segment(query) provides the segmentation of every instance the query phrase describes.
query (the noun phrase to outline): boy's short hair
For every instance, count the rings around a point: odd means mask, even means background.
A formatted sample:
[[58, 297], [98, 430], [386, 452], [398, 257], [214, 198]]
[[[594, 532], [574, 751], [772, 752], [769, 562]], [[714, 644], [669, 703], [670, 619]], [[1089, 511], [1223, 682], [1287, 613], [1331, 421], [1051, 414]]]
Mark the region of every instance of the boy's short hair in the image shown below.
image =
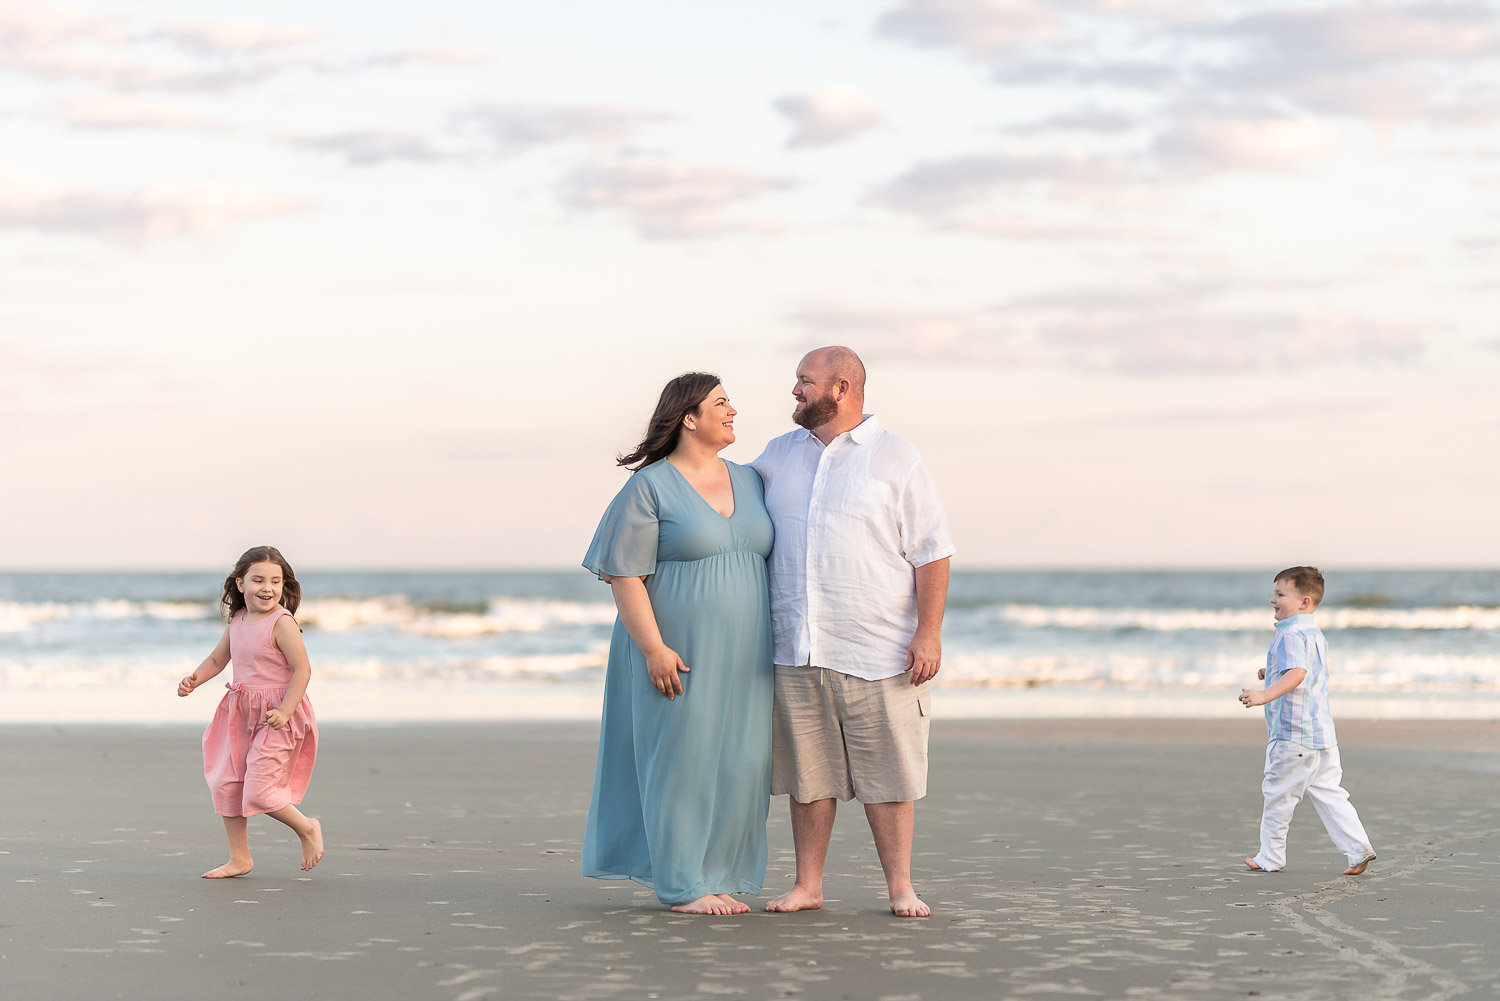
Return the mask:
[[1289, 582], [1300, 594], [1311, 598], [1315, 607], [1321, 604], [1325, 591], [1324, 577], [1318, 568], [1310, 566], [1299, 566], [1282, 570], [1274, 577], [1274, 582]]

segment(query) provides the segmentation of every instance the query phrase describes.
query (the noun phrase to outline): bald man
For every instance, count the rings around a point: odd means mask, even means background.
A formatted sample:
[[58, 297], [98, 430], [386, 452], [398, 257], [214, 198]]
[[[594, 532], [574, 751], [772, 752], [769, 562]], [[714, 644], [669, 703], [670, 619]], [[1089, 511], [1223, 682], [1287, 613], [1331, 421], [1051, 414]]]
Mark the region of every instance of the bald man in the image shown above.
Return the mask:
[[822, 877], [838, 802], [856, 799], [863, 805], [888, 886], [891, 911], [901, 917], [927, 917], [932, 911], [914, 892], [910, 873], [915, 801], [926, 794], [930, 697], [928, 684], [941, 667], [941, 630], [954, 545], [932, 476], [915, 449], [864, 412], [865, 367], [849, 347], [830, 346], [807, 353], [797, 368], [793, 420], [801, 427], [770, 442], [752, 466], [761, 474], [776, 536], [769, 562], [775, 678], [772, 793], [789, 795], [797, 872], [795, 886], [766, 905], [773, 913], [817, 909], [823, 905]]

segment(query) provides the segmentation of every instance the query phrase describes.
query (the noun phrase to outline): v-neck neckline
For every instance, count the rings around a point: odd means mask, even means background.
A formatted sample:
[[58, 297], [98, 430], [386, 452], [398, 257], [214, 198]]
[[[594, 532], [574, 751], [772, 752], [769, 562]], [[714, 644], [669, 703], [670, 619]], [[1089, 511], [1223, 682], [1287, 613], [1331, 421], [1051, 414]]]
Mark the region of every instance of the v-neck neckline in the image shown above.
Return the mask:
[[675, 473], [690, 490], [713, 514], [726, 521], [731, 521], [738, 509], [738, 499], [734, 489], [734, 478], [727, 462], [721, 458], [717, 460], [723, 465], [728, 476], [733, 506], [730, 514], [726, 515], [719, 511], [686, 477], [682, 470], [675, 465], [668, 457], [661, 460], [671, 467]]

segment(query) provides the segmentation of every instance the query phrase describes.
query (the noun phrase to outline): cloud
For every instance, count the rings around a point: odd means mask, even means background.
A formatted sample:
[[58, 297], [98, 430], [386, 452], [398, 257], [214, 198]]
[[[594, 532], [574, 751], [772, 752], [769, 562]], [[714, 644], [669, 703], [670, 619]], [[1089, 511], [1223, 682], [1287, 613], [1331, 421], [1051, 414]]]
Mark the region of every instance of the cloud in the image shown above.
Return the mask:
[[156, 26], [143, 33], [145, 38], [162, 41], [199, 56], [212, 58], [228, 55], [271, 52], [305, 45], [322, 39], [322, 35], [307, 28], [240, 20], [222, 20], [209, 22], [168, 23]]
[[1075, 52], [1060, 56], [1008, 59], [995, 65], [990, 78], [997, 84], [1013, 86], [1045, 86], [1068, 85], [1091, 88], [1112, 88], [1135, 91], [1173, 93], [1190, 88], [1193, 78], [1188, 65], [1134, 58], [1081, 58]]
[[369, 129], [326, 134], [285, 137], [282, 141], [292, 148], [337, 155], [353, 166], [374, 166], [394, 162], [434, 162], [452, 160], [452, 155], [436, 147], [425, 138], [409, 131], [390, 129]]
[[1129, 132], [1141, 127], [1144, 116], [1138, 113], [1131, 113], [1090, 106], [1086, 106], [1046, 116], [1024, 124], [1007, 126], [1002, 130], [1009, 134], [1017, 134], [1062, 131], [1078, 131], [1097, 135]]
[[1007, 188], [1022, 186], [1066, 186], [1074, 189], [1111, 187], [1130, 180], [1138, 168], [1120, 156], [1025, 151], [1017, 153], [998, 152], [963, 155], [921, 162], [905, 171], [874, 194], [872, 201], [889, 208], [923, 214], [940, 215], [985, 201]]
[[1031, 369], [1045, 368], [1139, 376], [1208, 375], [1253, 372], [1282, 372], [1326, 366], [1365, 367], [1415, 364], [1426, 354], [1427, 330], [1350, 314], [1292, 308], [1248, 308], [1223, 299], [1222, 289], [1212, 282], [1191, 286], [1139, 290], [1109, 287], [1077, 288], [967, 309], [916, 309], [900, 307], [825, 305], [807, 307], [792, 315], [791, 320], [826, 337], [857, 341], [871, 356], [894, 360]]
[[903, 0], [878, 20], [877, 32], [918, 46], [955, 48], [978, 57], [992, 58], [1027, 49], [1055, 38], [1067, 20], [1065, 5], [1041, 0]]
[[67, 190], [43, 183], [9, 178], [0, 183], [0, 229], [26, 229], [50, 234], [100, 237], [135, 244], [146, 244], [177, 238], [215, 239], [223, 236], [241, 223], [295, 212], [303, 208], [302, 204], [232, 187], [154, 186], [127, 192]]
[[123, 42], [130, 37], [133, 19], [119, 16], [84, 15], [65, 5], [14, 0], [0, 0], [0, 53], [21, 49], [56, 46], [87, 42], [100, 43]]
[[55, 113], [56, 119], [73, 128], [96, 130], [150, 130], [184, 132], [206, 132], [223, 131], [225, 126], [171, 104], [150, 101], [124, 96], [96, 95], [88, 97], [74, 97], [61, 102]]
[[162, 91], [219, 92], [255, 86], [291, 71], [335, 75], [409, 64], [472, 65], [486, 58], [471, 47], [414, 47], [352, 58], [332, 58], [318, 51], [328, 40], [320, 33], [301, 26], [242, 20], [180, 21], [82, 13], [67, 7], [0, 0], [0, 70], [43, 81], [87, 84], [111, 91]]
[[1025, 330], [1007, 324], [995, 310], [956, 310], [834, 305], [815, 305], [794, 312], [788, 320], [828, 339], [860, 344], [860, 353], [872, 358], [903, 361], [1032, 367], [1044, 362], [1028, 344]]
[[1215, 118], [1199, 117], [1177, 122], [1155, 140], [1153, 151], [1158, 157], [1175, 166], [1218, 171], [1239, 170], [1277, 170], [1293, 168], [1332, 152], [1342, 144], [1342, 137], [1334, 125], [1309, 116], [1290, 117], [1280, 116], [1240, 117], [1226, 116]]
[[519, 151], [541, 146], [578, 143], [604, 148], [620, 146], [631, 142], [640, 131], [650, 126], [676, 121], [675, 117], [661, 113], [606, 105], [561, 105], [521, 102], [492, 101], [473, 105], [458, 116], [460, 123], [474, 126], [501, 151]]
[[1355, 66], [1368, 68], [1406, 62], [1438, 62], [1487, 59], [1500, 53], [1500, 14], [1493, 4], [1476, 0], [1432, 0], [1420, 4], [1387, 2], [1286, 6], [1229, 20], [1223, 33], [1257, 48], [1262, 58], [1306, 66], [1319, 65], [1336, 70]]
[[879, 105], [863, 94], [842, 88], [825, 88], [813, 92], [783, 96], [773, 101], [773, 106], [794, 123], [794, 132], [787, 144], [791, 149], [827, 145], [845, 141], [867, 131], [879, 122], [883, 114]]
[[589, 165], [574, 172], [565, 182], [562, 201], [575, 208], [593, 211], [620, 212], [629, 217], [642, 237], [657, 239], [699, 238], [766, 228], [727, 216], [728, 211], [785, 186], [785, 182], [771, 176], [726, 166], [633, 161]]
[[1353, 117], [1380, 127], [1418, 120], [1465, 127], [1487, 126], [1500, 118], [1500, 88], [1489, 71], [1500, 52], [1500, 9], [1483, 0], [1408, 2], [1218, 4], [1139, 0], [903, 0], [876, 22], [878, 34], [917, 46], [948, 49], [988, 65], [997, 84], [1023, 88], [1115, 88], [1170, 102], [1210, 96], [1221, 104]]
[[1488, 124], [1500, 116], [1500, 93], [1484, 72], [1500, 52], [1500, 12], [1490, 3], [1443, 1], [1419, 4], [1373, 3], [1285, 8], [1252, 14], [1201, 27], [1200, 34], [1212, 40], [1228, 42], [1240, 50], [1240, 57], [1203, 72], [1202, 79], [1212, 87], [1282, 95], [1306, 110], [1358, 118], [1379, 125], [1421, 120], [1462, 126]]
[[1137, 375], [1242, 372], [1282, 372], [1324, 365], [1408, 364], [1419, 360], [1426, 349], [1422, 331], [1347, 315], [1308, 312], [1191, 307], [1143, 313], [1105, 311], [1092, 315], [1068, 317], [1040, 325], [1041, 338], [1073, 368]]
[[[87, 83], [113, 91], [153, 89], [220, 90], [260, 82], [299, 62], [285, 50], [317, 37], [303, 29], [238, 22], [157, 23], [132, 15], [123, 16], [84, 14], [67, 7], [12, 2], [0, 4], [0, 69], [43, 80]], [[159, 51], [163, 45], [187, 58], [170, 58]]]
[[409, 48], [378, 53], [355, 60], [350, 65], [356, 68], [397, 68], [410, 65], [426, 65], [459, 67], [485, 65], [493, 62], [493, 55], [481, 49], [465, 46], [415, 46]]

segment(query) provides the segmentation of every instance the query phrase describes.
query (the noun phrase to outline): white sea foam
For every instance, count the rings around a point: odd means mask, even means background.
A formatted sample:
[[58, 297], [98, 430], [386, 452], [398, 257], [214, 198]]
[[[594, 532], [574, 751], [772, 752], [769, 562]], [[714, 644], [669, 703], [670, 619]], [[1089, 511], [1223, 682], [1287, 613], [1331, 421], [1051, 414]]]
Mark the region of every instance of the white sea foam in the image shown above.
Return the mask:
[[[1257, 662], [1228, 653], [1189, 659], [1105, 651], [1095, 654], [1072, 652], [1020, 655], [991, 652], [947, 652], [941, 677], [945, 686], [968, 688], [1047, 688], [1088, 690], [1106, 685], [1140, 690], [1229, 691], [1259, 686]], [[1375, 694], [1404, 692], [1428, 694], [1500, 693], [1500, 655], [1401, 654], [1386, 652], [1365, 652], [1337, 658], [1332, 671], [1335, 691]]]
[[[1007, 715], [1013, 706], [1058, 707], [1061, 715], [1174, 714], [1173, 706], [1241, 708], [1232, 699], [1241, 687], [1255, 687], [1272, 629], [1270, 609], [1257, 600], [1234, 605], [1247, 590], [1235, 575], [1187, 572], [1179, 574], [956, 575], [956, 595], [945, 624], [944, 706], [965, 705], [971, 713]], [[339, 575], [311, 588], [299, 612], [314, 669], [313, 698], [319, 709], [370, 719], [545, 717], [566, 705], [597, 705], [615, 610], [605, 589], [583, 574], [430, 574], [381, 576]], [[28, 719], [27, 707], [57, 703], [38, 718], [70, 718], [68, 706], [87, 706], [88, 718], [201, 719], [229, 673], [191, 700], [172, 695], [179, 678], [202, 660], [222, 633], [214, 580], [178, 575], [0, 575], [0, 718]], [[1331, 603], [1317, 616], [1330, 638], [1336, 714], [1353, 704], [1374, 703], [1382, 715], [1458, 715], [1500, 705], [1500, 575], [1371, 573], [1356, 592], [1367, 596], [1348, 608]]]
[[613, 622], [616, 612], [612, 603], [586, 603], [541, 599], [491, 598], [482, 613], [467, 610], [450, 611], [414, 605], [404, 596], [392, 595], [359, 600], [339, 599], [308, 600], [299, 609], [298, 618], [307, 628], [333, 632], [347, 632], [369, 628], [389, 628], [417, 636], [456, 638], [504, 633], [536, 633], [570, 626], [607, 624]]
[[[1134, 629], [1164, 632], [1201, 631], [1233, 632], [1270, 630], [1274, 623], [1269, 609], [1240, 610], [1112, 608], [1008, 604], [999, 609], [1000, 620], [1025, 628], [1056, 628], [1086, 631], [1112, 631]], [[1458, 606], [1408, 609], [1331, 609], [1318, 613], [1319, 625], [1326, 631], [1352, 629], [1431, 630], [1500, 629], [1500, 608]]]

